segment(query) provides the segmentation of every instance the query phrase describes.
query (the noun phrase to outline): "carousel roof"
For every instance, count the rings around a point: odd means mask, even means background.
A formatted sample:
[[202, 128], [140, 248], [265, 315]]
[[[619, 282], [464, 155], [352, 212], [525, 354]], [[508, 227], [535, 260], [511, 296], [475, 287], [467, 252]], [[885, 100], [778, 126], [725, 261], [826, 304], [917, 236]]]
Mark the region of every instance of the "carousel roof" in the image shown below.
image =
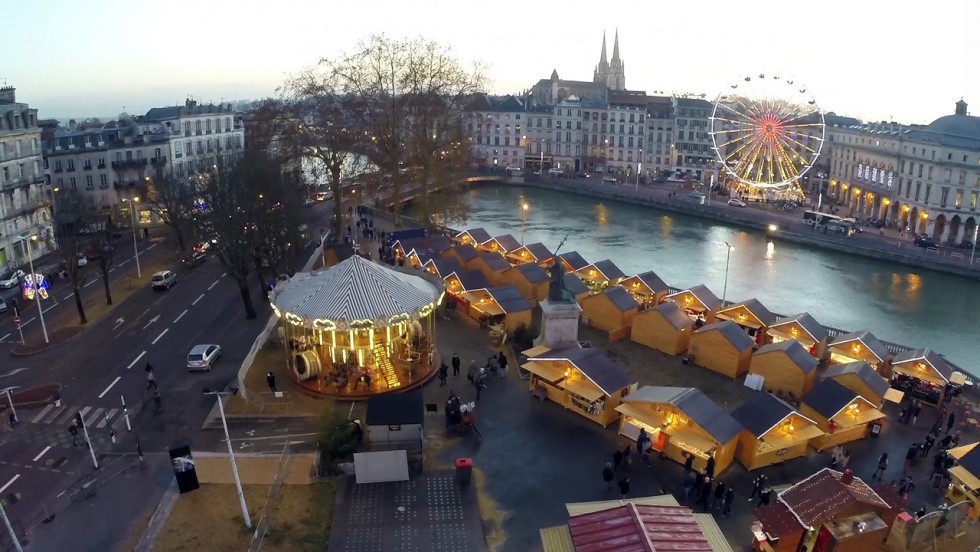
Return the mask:
[[354, 256], [325, 271], [297, 274], [277, 293], [274, 302], [280, 312], [312, 321], [330, 321], [339, 325], [368, 320], [385, 325], [389, 319], [401, 315], [420, 316], [425, 309], [437, 301], [442, 291], [437, 285], [421, 277], [387, 268], [358, 256]]

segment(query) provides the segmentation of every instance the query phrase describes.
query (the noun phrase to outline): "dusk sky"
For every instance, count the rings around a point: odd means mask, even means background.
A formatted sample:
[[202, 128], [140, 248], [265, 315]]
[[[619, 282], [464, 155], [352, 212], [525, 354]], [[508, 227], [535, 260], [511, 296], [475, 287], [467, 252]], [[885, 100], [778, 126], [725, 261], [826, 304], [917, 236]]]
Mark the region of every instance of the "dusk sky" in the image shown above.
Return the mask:
[[966, 0], [932, 0], [928, 2], [831, 0], [805, 2], [704, 0], [693, 2], [650, 0], [482, 3], [454, 0], [258, 1], [174, 0], [168, 2], [97, 0], [93, 2], [0, 0], [0, 12], [8, 22], [0, 36], [0, 78], [18, 88], [18, 98], [39, 108], [41, 117], [113, 116], [123, 111], [139, 115], [151, 107], [181, 103], [189, 95], [205, 102], [269, 97], [289, 73], [352, 49], [359, 40], [380, 32], [396, 38], [422, 36], [451, 46], [460, 60], [484, 62], [494, 93], [516, 93], [556, 70], [563, 79], [590, 80], [599, 55], [603, 30], [608, 33], [609, 55], [617, 26], [628, 88], [665, 93], [704, 93], [712, 100], [729, 81], [743, 74], [779, 74], [809, 85], [822, 109], [863, 119], [923, 123], [953, 112], [953, 105], [962, 96], [976, 112], [980, 107], [980, 75], [975, 58], [980, 50], [980, 7]]

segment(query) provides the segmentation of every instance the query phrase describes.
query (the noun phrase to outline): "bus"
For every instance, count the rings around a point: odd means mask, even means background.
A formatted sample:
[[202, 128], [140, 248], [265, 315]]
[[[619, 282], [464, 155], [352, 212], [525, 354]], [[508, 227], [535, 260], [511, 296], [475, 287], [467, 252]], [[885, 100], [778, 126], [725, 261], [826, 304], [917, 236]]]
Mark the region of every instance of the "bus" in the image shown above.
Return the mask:
[[840, 217], [835, 215], [808, 210], [804, 212], [803, 217], [806, 224], [813, 226], [823, 226], [832, 221], [840, 221], [844, 220], [844, 217]]

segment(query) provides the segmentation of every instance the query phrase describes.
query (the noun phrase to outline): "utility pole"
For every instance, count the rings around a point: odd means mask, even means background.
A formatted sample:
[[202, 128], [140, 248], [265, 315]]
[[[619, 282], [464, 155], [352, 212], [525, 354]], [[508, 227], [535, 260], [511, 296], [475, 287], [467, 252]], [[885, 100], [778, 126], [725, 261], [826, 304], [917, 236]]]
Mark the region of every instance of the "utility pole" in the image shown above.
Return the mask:
[[13, 420], [15, 423], [19, 421], [16, 412], [14, 405], [12, 401], [12, 398], [9, 387], [6, 391], [8, 402], [11, 412], [13, 416]]
[[140, 440], [138, 434], [132, 426], [130, 420], [129, 414], [124, 395], [120, 395], [121, 403], [127, 428], [127, 431], [131, 432], [136, 442], [138, 456], [141, 463], [144, 462], [144, 457]]
[[16, 551], [17, 552], [23, 552], [23, 549], [19, 540], [17, 536], [1, 503], [0, 504], [0, 518], [1, 516], [6, 527]]
[[98, 461], [85, 423], [82, 415], [79, 410], [76, 414], [75, 420], [78, 426], [82, 428], [85, 439], [89, 449], [94, 468], [98, 470], [99, 466]]
[[252, 525], [248, 511], [242, 486], [234, 454], [234, 450], [228, 429], [221, 398], [222, 393], [217, 391], [213, 392], [205, 390], [205, 394], [216, 396], [225, 435], [235, 483], [244, 521], [246, 528], [251, 529]]

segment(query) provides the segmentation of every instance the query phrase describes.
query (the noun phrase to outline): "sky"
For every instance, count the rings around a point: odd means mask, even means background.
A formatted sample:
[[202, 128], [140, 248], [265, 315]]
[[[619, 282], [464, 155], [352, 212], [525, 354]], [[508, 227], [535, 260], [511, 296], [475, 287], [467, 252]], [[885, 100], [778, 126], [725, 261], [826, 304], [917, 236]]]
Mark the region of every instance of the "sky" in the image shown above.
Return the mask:
[[607, 32], [611, 57], [613, 35], [618, 29], [628, 88], [648, 92], [705, 94], [710, 100], [742, 74], [775, 73], [808, 85], [821, 109], [870, 121], [886, 120], [924, 124], [951, 113], [960, 97], [980, 109], [980, 33], [966, 31], [980, 25], [980, 4], [966, 0], [816, 0], [791, 2], [767, 0], [714, 0], [684, 1], [642, 0], [538, 2], [449, 0], [281, 0], [262, 2], [251, 0], [91, 0], [0, 0], [0, 20], [9, 20], [0, 34], [0, 83], [18, 87], [18, 99], [39, 109], [41, 117], [115, 116], [123, 111], [139, 115], [151, 107], [180, 104], [189, 96], [205, 102], [271, 97], [287, 76], [326, 58], [338, 58], [375, 33], [395, 38], [425, 37], [450, 46], [460, 61], [483, 64], [493, 93], [517, 93], [557, 70], [563, 79], [590, 80], [599, 56], [603, 31]]

